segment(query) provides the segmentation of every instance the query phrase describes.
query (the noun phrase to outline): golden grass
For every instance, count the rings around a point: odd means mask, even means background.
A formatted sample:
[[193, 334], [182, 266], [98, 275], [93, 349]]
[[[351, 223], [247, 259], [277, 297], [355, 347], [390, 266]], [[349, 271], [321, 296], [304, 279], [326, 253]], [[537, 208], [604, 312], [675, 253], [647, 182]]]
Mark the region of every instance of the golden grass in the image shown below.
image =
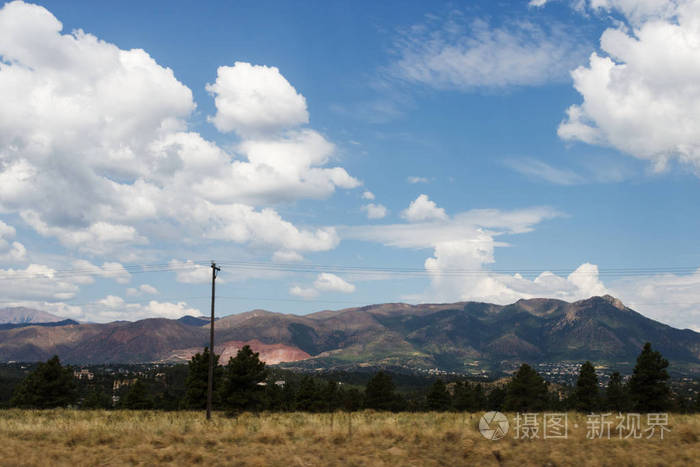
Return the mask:
[[303, 413], [243, 415], [234, 420], [217, 413], [209, 424], [201, 412], [156, 412], [52, 410], [48, 411], [0, 410], [0, 465], [151, 465], [155, 464], [261, 466], [370, 465], [375, 466], [532, 465], [697, 465], [700, 459], [700, 416], [670, 414], [666, 439], [586, 439], [586, 417], [569, 413], [569, 439], [516, 440], [510, 433], [503, 439], [495, 441], [484, 440], [477, 428], [481, 413], [424, 413], [420, 414], [360, 412], [352, 414], [307, 414]]

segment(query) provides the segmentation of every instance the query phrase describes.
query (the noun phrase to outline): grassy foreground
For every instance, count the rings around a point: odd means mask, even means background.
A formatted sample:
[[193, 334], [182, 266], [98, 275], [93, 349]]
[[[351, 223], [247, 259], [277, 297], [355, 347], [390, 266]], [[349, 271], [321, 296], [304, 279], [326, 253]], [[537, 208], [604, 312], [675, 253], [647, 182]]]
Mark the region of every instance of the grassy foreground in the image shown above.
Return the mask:
[[302, 413], [243, 415], [235, 419], [215, 413], [211, 423], [205, 422], [203, 413], [187, 412], [156, 412], [51, 410], [47, 411], [0, 410], [0, 465], [150, 465], [162, 463], [180, 465], [194, 464], [255, 466], [362, 465], [616, 465], [692, 465], [700, 459], [700, 415], [669, 415], [669, 430], [662, 439], [616, 439], [586, 439], [586, 416], [569, 413], [568, 439], [517, 440], [510, 432], [505, 438], [495, 441], [486, 440], [477, 429], [481, 413], [387, 413], [363, 412], [351, 414], [310, 414]]

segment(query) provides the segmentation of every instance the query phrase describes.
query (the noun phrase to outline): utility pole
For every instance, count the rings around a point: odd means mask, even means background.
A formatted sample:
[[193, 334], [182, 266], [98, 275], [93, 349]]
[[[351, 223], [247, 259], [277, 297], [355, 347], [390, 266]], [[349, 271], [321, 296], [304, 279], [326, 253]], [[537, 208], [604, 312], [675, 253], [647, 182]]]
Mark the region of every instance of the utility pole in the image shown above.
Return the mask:
[[214, 332], [215, 310], [215, 281], [220, 268], [216, 266], [216, 263], [212, 261], [211, 265], [212, 271], [212, 284], [211, 307], [210, 337], [209, 358], [208, 376], [207, 399], [207, 404], [206, 419], [210, 421], [211, 417], [212, 398], [213, 388], [214, 352]]

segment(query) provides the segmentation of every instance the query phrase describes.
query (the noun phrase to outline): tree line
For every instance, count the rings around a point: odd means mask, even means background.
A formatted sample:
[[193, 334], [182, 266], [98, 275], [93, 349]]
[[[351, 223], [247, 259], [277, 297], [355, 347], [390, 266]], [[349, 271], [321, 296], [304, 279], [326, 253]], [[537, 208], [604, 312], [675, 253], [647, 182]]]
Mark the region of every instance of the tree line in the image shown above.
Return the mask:
[[[593, 365], [587, 361], [581, 367], [577, 382], [573, 388], [549, 384], [529, 364], [522, 364], [507, 384], [501, 385], [478, 383], [461, 380], [446, 382], [438, 378], [425, 394], [420, 395], [399, 393], [389, 372], [379, 371], [369, 380], [363, 390], [307, 375], [279, 380], [249, 346], [245, 346], [224, 366], [219, 363], [220, 355], [215, 355], [213, 407], [231, 414], [247, 411], [305, 411], [312, 412], [353, 411], [367, 409], [386, 411], [472, 411], [491, 410], [524, 412], [577, 410], [583, 412], [609, 411], [616, 412], [659, 412], [671, 410], [700, 411], [700, 397], [682, 406], [673, 398], [668, 383], [668, 361], [647, 342], [639, 355], [632, 375], [625, 382], [619, 372], [613, 372], [606, 387], [601, 388]], [[80, 395], [71, 367], [63, 367], [56, 356], [39, 365], [15, 389], [9, 405], [25, 408], [79, 407], [88, 409], [99, 408], [197, 410], [206, 408], [209, 350], [205, 348], [203, 352], [195, 354], [188, 363], [183, 392], [180, 396], [168, 390], [155, 393], [145, 380], [137, 378], [115, 404], [110, 395], [96, 387]]]

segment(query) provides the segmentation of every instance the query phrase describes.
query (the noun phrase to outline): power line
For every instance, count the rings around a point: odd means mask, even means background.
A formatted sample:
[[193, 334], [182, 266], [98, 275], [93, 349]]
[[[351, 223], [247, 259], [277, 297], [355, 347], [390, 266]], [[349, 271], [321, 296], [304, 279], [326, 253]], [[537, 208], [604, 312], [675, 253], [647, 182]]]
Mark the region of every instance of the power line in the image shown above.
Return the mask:
[[[559, 276], [568, 275], [575, 271], [577, 275], [588, 276], [616, 277], [621, 276], [634, 277], [665, 274], [684, 275], [695, 273], [700, 268], [693, 266], [642, 267], [608, 267], [600, 268], [596, 271], [576, 271], [576, 268], [494, 268], [464, 269], [460, 268], [432, 269], [414, 267], [329, 265], [308, 263], [292, 264], [284, 264], [269, 262], [223, 261], [218, 263], [233, 271], [263, 272], [297, 274], [324, 273], [333, 273], [349, 275], [372, 275], [410, 278], [415, 277], [475, 277], [495, 274], [508, 275], [519, 275], [523, 277], [537, 277], [545, 271]], [[138, 274], [188, 271], [207, 268], [205, 261], [189, 261], [185, 263], [128, 264], [117, 267], [101, 267], [56, 269], [49, 272], [21, 270], [0, 270], [0, 280], [33, 279], [41, 278], [56, 279], [79, 277], [117, 277], [121, 274]]]

